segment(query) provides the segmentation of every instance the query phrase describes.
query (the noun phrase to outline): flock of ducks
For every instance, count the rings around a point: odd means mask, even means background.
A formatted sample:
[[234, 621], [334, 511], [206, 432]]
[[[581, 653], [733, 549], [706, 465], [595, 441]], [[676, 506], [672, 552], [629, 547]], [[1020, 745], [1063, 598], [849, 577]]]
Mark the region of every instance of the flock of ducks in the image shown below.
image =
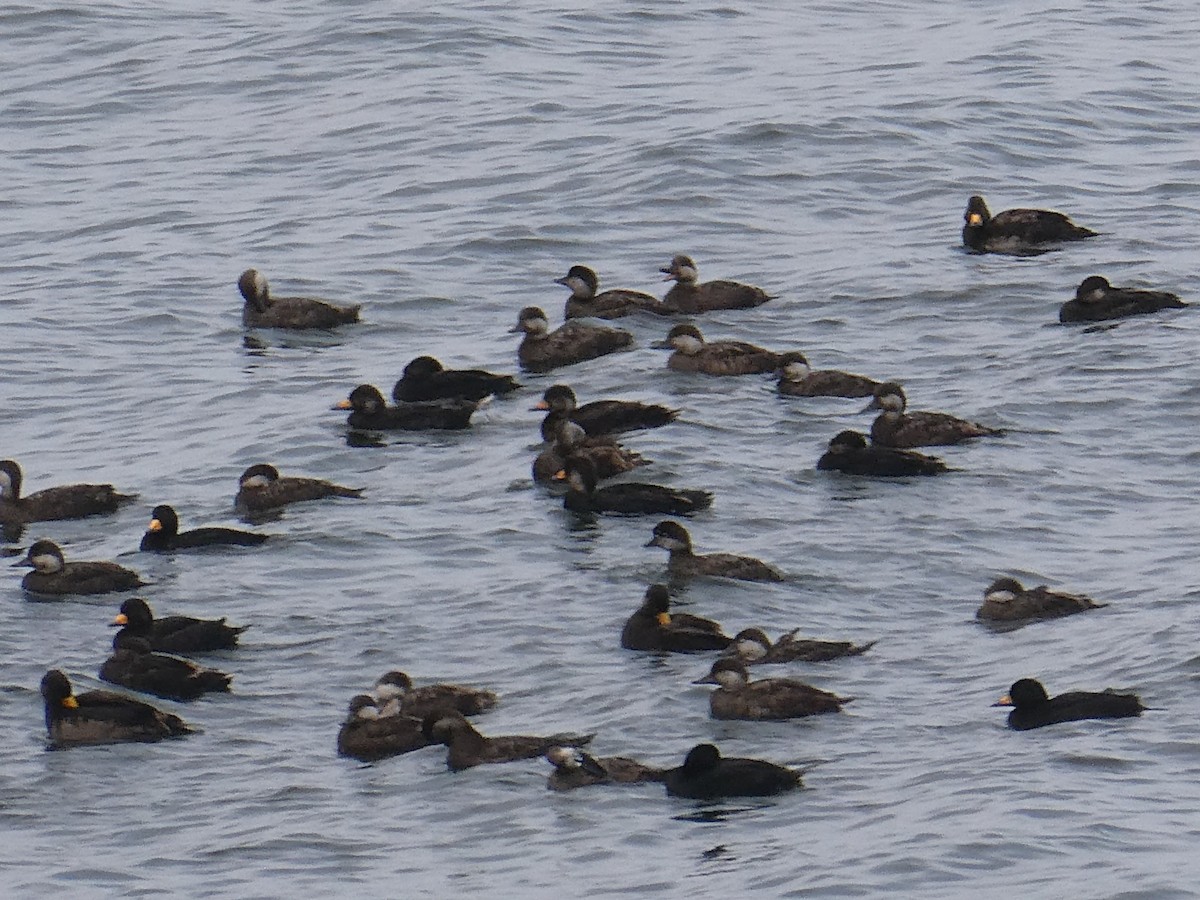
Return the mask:
[[[390, 671], [352, 699], [336, 740], [338, 754], [367, 762], [444, 744], [450, 770], [544, 755], [553, 767], [548, 787], [564, 790], [596, 783], [663, 782], [669, 794], [686, 797], [764, 796], [797, 787], [801, 773], [761, 760], [723, 757], [713, 744], [700, 743], [674, 768], [656, 768], [626, 757], [594, 757], [585, 751], [592, 734], [484, 736], [467, 717], [487, 712], [499, 700], [492, 691], [447, 684], [416, 686], [404, 672]], [[680, 411], [662, 405], [607, 399], [580, 404], [571, 386], [549, 386], [536, 408], [546, 412], [540, 430], [546, 445], [531, 464], [534, 482], [561, 487], [563, 506], [577, 513], [668, 516], [653, 526], [647, 546], [666, 550], [669, 581], [710, 576], [766, 583], [784, 581], [783, 573], [761, 560], [725, 552], [697, 554], [688, 529], [676, 521], [713, 503], [708, 491], [613, 478], [649, 462], [616, 439], [626, 432], [671, 425]], [[912, 449], [1004, 435], [1002, 430], [940, 412], [910, 411], [902, 385], [847, 372], [813, 370], [799, 349], [770, 350], [735, 340], [707, 340], [692, 321], [674, 322], [660, 346], [670, 349], [669, 369], [711, 377], [775, 374], [782, 396], [868, 398], [877, 415], [868, 435], [846, 430], [832, 437], [816, 468], [867, 477], [924, 477], [952, 471], [940, 460]], [[622, 648], [648, 653], [718, 653], [707, 675], [694, 682], [716, 686], [708, 701], [714, 719], [779, 720], [838, 712], [852, 700], [789, 677], [751, 679], [750, 669], [759, 665], [827, 661], [861, 655], [874, 644], [805, 639], [790, 631], [772, 642], [762, 628], [747, 628], [730, 638], [716, 621], [671, 611], [670, 585], [653, 583], [619, 635]], [[522, 370], [540, 374], [632, 347], [630, 331], [593, 322], [640, 314], [695, 317], [708, 311], [752, 309], [773, 299], [761, 288], [730, 281], [701, 282], [693, 259], [677, 255], [660, 271], [674, 283], [664, 297], [623, 289], [601, 291], [594, 270], [577, 264], [556, 281], [571, 290], [561, 326], [552, 330], [542, 308], [523, 308], [512, 331], [523, 334], [516, 356]], [[187, 657], [236, 647], [243, 627], [183, 616], [155, 617], [145, 599], [131, 596], [119, 607], [112, 654], [98, 669], [101, 680], [144, 694], [183, 702], [230, 689], [231, 675], [201, 666]], [[473, 369], [449, 370], [431, 356], [419, 356], [406, 366], [389, 403], [377, 387], [359, 384], [339, 405], [357, 431], [463, 429], [483, 403], [522, 388], [514, 376]], [[123, 693], [103, 690], [74, 693], [66, 673], [52, 668], [40, 684], [52, 746], [159, 740], [193, 732], [181, 718]], [[109, 514], [138, 499], [107, 484], [66, 485], [23, 495], [23, 473], [15, 460], [0, 460], [0, 526], [7, 541], [18, 541], [29, 524]], [[970, 252], [1033, 255], [1097, 235], [1058, 212], [1020, 208], [991, 215], [982, 197], [968, 201], [962, 240]], [[136, 591], [147, 586], [135, 571], [107, 561], [68, 561], [56, 543], [38, 538], [14, 565], [32, 567], [21, 583], [26, 593], [45, 598]], [[1134, 717], [1146, 709], [1134, 694], [1071, 692], [1051, 698], [1039, 682], [1021, 678], [996, 705], [1013, 707], [1007, 723], [1018, 731], [1077, 719]], [[358, 322], [360, 309], [303, 297], [274, 297], [263, 274], [249, 268], [238, 280], [246, 328], [326, 329]], [[262, 522], [287, 504], [329, 498], [361, 499], [363, 491], [314, 478], [281, 475], [270, 463], [250, 465], [240, 479], [234, 505], [250, 523]], [[1105, 606], [1085, 597], [999, 579], [987, 589], [976, 618], [1003, 625], [1065, 616]], [[1061, 322], [1099, 322], [1186, 306], [1174, 293], [1114, 288], [1101, 276], [1090, 276], [1060, 309]], [[264, 533], [221, 527], [181, 528], [176, 510], [156, 505], [139, 550], [170, 553], [215, 546], [256, 547], [269, 539]]]

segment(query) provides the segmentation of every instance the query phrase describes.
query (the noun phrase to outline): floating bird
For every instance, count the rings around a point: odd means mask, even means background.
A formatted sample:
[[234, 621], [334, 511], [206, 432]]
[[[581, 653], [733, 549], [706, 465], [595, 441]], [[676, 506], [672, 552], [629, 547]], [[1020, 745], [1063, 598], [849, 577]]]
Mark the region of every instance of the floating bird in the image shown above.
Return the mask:
[[873, 443], [887, 447], [904, 447], [950, 445], [972, 438], [984, 436], [1003, 436], [1003, 430], [968, 421], [940, 412], [906, 412], [906, 396], [899, 384], [888, 382], [877, 388], [872, 403], [865, 408], [883, 410], [873, 423], [870, 434]]
[[563, 278], [556, 279], [556, 283], [564, 285], [573, 292], [564, 309], [564, 319], [588, 317], [606, 319], [619, 318], [638, 311], [667, 315], [672, 312], [657, 298], [647, 293], [625, 289], [611, 289], [597, 294], [599, 283], [597, 275], [591, 268], [574, 264]]
[[1106, 606], [1085, 596], [1053, 591], [1044, 585], [1029, 589], [1024, 588], [1016, 579], [1006, 577], [995, 580], [985, 591], [983, 603], [976, 612], [976, 619], [993, 621], [1010, 622], [1023, 620], [1056, 618]]
[[970, 250], [979, 253], [990, 252], [1023, 255], [1045, 252], [1044, 244], [1079, 240], [1098, 235], [1095, 231], [1075, 225], [1067, 216], [1059, 212], [1034, 209], [1014, 209], [1001, 212], [992, 217], [982, 196], [970, 197], [964, 217], [965, 224], [962, 233], [963, 244]]
[[1153, 313], [1166, 309], [1184, 308], [1189, 305], [1184, 302], [1174, 293], [1126, 288], [1114, 288], [1104, 277], [1093, 275], [1083, 280], [1077, 289], [1075, 298], [1063, 304], [1059, 313], [1060, 323], [1091, 322], [1102, 321]]
[[552, 481], [559, 472], [564, 470], [568, 459], [573, 456], [585, 457], [595, 466], [598, 478], [602, 480], [631, 470], [649, 462], [637, 453], [622, 446], [612, 436], [604, 435], [589, 437], [579, 425], [563, 418], [558, 424], [558, 432], [553, 444], [544, 450], [536, 457], [532, 466], [533, 480], [539, 482]]
[[357, 695], [351, 699], [347, 716], [339, 729], [336, 742], [338, 754], [366, 762], [371, 762], [406, 753], [429, 746], [434, 742], [422, 732], [422, 719], [400, 714], [383, 715], [376, 705], [376, 699], [368, 695]]
[[392, 396], [395, 403], [425, 402], [443, 399], [457, 399], [479, 401], [487, 397], [507, 394], [522, 387], [511, 375], [501, 375], [478, 369], [458, 370], [446, 370], [437, 358], [428, 355], [415, 358], [405, 367], [401, 378], [393, 388]]
[[544, 441], [554, 440], [560, 423], [565, 420], [576, 422], [590, 437], [658, 427], [670, 423], [678, 417], [680, 410], [660, 405], [633, 401], [609, 399], [593, 401], [578, 407], [575, 392], [564, 383], [548, 387], [534, 409], [549, 411], [542, 424], [541, 430]]
[[950, 470], [941, 459], [914, 451], [867, 443], [866, 437], [858, 432], [847, 430], [839, 433], [831, 440], [827, 450], [818, 460], [816, 468], [823, 471], [839, 471], [850, 475], [881, 477], [901, 477], [939, 474]]
[[346, 422], [350, 428], [368, 430], [459, 430], [469, 427], [471, 417], [480, 406], [481, 402], [459, 399], [447, 399], [424, 402], [407, 402], [388, 407], [380, 390], [372, 385], [362, 384], [353, 389], [348, 398], [338, 402], [333, 409], [351, 410]]
[[30, 546], [25, 557], [12, 565], [33, 567], [34, 571], [25, 575], [22, 581], [22, 588], [29, 593], [49, 596], [86, 595], [132, 590], [145, 586], [138, 573], [114, 563], [103, 561], [66, 562], [60, 548], [51, 541], [39, 540]]
[[802, 779], [801, 773], [766, 761], [754, 759], [721, 756], [717, 747], [710, 744], [701, 744], [692, 748], [687, 754], [682, 765], [665, 771], [664, 778], [668, 795], [696, 799], [736, 796], [770, 796], [800, 787]]
[[377, 680], [373, 693], [384, 712], [397, 711], [404, 715], [421, 718], [431, 713], [444, 710], [455, 710], [465, 715], [475, 715], [493, 708], [498, 702], [497, 695], [491, 691], [454, 684], [434, 684], [414, 688], [411, 678], [404, 672], [394, 670], [386, 673]]
[[698, 328], [689, 324], [680, 324], [672, 327], [664, 341], [654, 346], [661, 348], [674, 348], [666, 364], [674, 371], [705, 374], [715, 376], [735, 376], [775, 372], [780, 368], [782, 354], [740, 341], [726, 340], [706, 342]]
[[571, 319], [551, 333], [545, 313], [538, 307], [525, 307], [519, 314], [518, 323], [510, 332], [524, 332], [525, 336], [518, 348], [518, 361], [524, 370], [532, 372], [545, 372], [552, 369], [593, 359], [631, 347], [634, 341], [632, 334], [623, 330], [591, 325]]
[[113, 640], [113, 654], [100, 666], [99, 675], [101, 680], [167, 699], [179, 701], [190, 701], [210, 692], [229, 692], [231, 676], [217, 670], [204, 668], [186, 659], [154, 652], [145, 638], [118, 634]]
[[720, 280], [698, 284], [698, 268], [690, 257], [677, 254], [667, 266], [660, 270], [665, 276], [664, 280], [672, 280], [676, 282], [663, 299], [661, 307], [672, 313], [695, 314], [713, 310], [753, 308], [773, 298], [760, 288], [732, 281]]
[[62, 671], [54, 669], [48, 671], [41, 681], [41, 693], [44, 701], [46, 727], [51, 744], [58, 747], [125, 742], [152, 742], [193, 733], [192, 729], [179, 717], [123, 695], [107, 691], [90, 691], [74, 696], [69, 679]]
[[0, 465], [0, 525], [6, 539], [15, 541], [19, 539], [25, 525], [30, 522], [68, 520], [115, 512], [121, 504], [135, 500], [137, 495], [119, 494], [112, 484], [74, 484], [47, 488], [22, 497], [23, 474], [19, 464], [12, 460], [1, 460]]
[[1012, 685], [1009, 693], [992, 706], [1012, 708], [1007, 721], [1009, 727], [1015, 730], [1027, 730], [1076, 720], [1122, 718], [1140, 716], [1148, 707], [1143, 706], [1138, 695], [1116, 693], [1110, 689], [1103, 692], [1072, 691], [1050, 698], [1042, 684], [1035, 679], [1023, 678]]
[[122, 628], [120, 634], [144, 638], [152, 650], [185, 655], [236, 648], [240, 634], [249, 626], [229, 626], [225, 619], [207, 620], [178, 615], [156, 618], [144, 598], [134, 597], [122, 602], [119, 613], [109, 625]]
[[781, 582], [785, 577], [773, 567], [755, 558], [727, 553], [717, 553], [698, 555], [693, 552], [691, 537], [686, 528], [677, 522], [666, 520], [655, 525], [651, 539], [645, 546], [659, 547], [669, 551], [668, 572], [674, 577], [701, 576], [718, 576], [747, 581]]
[[821, 662], [864, 653], [876, 644], [875, 640], [858, 646], [850, 641], [831, 641], [797, 638], [798, 628], [784, 634], [773, 644], [764, 631], [757, 628], [741, 630], [734, 638], [730, 650], [746, 665], [780, 663], [799, 661], [810, 662]]
[[594, 735], [557, 734], [546, 737], [515, 735], [487, 737], [481, 734], [457, 710], [427, 715], [423, 722], [424, 733], [435, 742], [448, 746], [447, 765], [454, 772], [482, 764], [501, 763], [542, 756], [552, 747], [560, 745], [581, 746], [590, 743]]
[[248, 467], [239, 479], [239, 489], [235, 497], [235, 507], [252, 515], [277, 509], [291, 503], [338, 497], [361, 498], [362, 489], [344, 487], [322, 479], [293, 476], [282, 476], [273, 465], [260, 463]]
[[203, 527], [182, 532], [178, 532], [179, 522], [175, 511], [171, 506], [163, 504], [152, 509], [152, 518], [140, 544], [140, 551], [168, 552], [177, 550], [229, 545], [244, 546], [258, 546], [268, 539], [269, 535], [222, 527]]
[[725, 657], [717, 660], [707, 676], [692, 682], [696, 684], [715, 684], [719, 687], [710, 694], [710, 713], [713, 718], [740, 720], [783, 720], [823, 713], [839, 712], [853, 698], [844, 698], [794, 679], [772, 678], [751, 682], [745, 665], [738, 659]]
[[318, 328], [327, 329], [343, 324], [358, 322], [360, 306], [339, 307], [322, 300], [304, 297], [270, 297], [267, 279], [255, 269], [248, 269], [241, 274], [238, 281], [238, 288], [245, 301], [243, 312], [243, 324], [248, 327], [266, 327], [296, 329]]
[[636, 760], [625, 757], [610, 757], [596, 758], [575, 747], [554, 746], [545, 752], [545, 758], [555, 767], [548, 779], [547, 787], [552, 790], [565, 791], [594, 784], [625, 784], [663, 781], [665, 776], [664, 770], [648, 766]]
[[731, 638], [723, 633], [720, 625], [712, 620], [687, 614], [671, 614], [669, 594], [666, 585], [654, 584], [647, 589], [642, 605], [626, 621], [621, 634], [620, 643], [622, 648], [643, 651], [678, 652], [698, 652], [724, 649], [730, 645]]
[[576, 456], [568, 459], [564, 470], [555, 477], [566, 480], [568, 489], [564, 499], [565, 508], [577, 512], [605, 512], [631, 514], [657, 514], [686, 515], [711, 506], [712, 494], [703, 490], [668, 487], [649, 483], [625, 482], [597, 487], [598, 475], [594, 464], [588, 459]]
[[785, 396], [860, 398], [872, 396], [880, 382], [861, 375], [834, 370], [812, 370], [804, 354], [798, 351], [789, 351], [780, 355], [778, 392]]

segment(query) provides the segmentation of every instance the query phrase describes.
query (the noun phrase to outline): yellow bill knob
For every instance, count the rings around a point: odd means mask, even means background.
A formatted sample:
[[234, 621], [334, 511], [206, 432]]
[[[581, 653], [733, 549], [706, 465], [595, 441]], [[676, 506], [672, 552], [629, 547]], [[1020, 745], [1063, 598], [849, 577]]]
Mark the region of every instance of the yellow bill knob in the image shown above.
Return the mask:
[[161, 522], [156, 518], [151, 520], [148, 526], [148, 530], [152, 532], [157, 532], [161, 531], [163, 527]]
[[671, 618], [669, 612], [661, 612], [656, 615], [656, 619], [659, 625], [664, 627], [669, 626], [671, 622]]

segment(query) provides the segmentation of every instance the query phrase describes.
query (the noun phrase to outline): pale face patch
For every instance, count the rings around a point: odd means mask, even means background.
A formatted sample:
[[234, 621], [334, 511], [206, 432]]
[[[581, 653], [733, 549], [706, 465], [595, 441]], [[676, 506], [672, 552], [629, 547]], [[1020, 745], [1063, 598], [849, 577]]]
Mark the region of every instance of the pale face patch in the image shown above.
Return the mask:
[[703, 342], [692, 335], [682, 334], [672, 338], [670, 342], [673, 347], [680, 352], [686, 355], [694, 355], [700, 352], [703, 347]]
[[241, 485], [243, 488], [256, 489], [267, 487], [270, 483], [266, 476], [262, 475], [255, 475], [244, 480]]
[[812, 369], [805, 363], [797, 361], [793, 361], [786, 364], [783, 368], [783, 375], [786, 380], [793, 381], [801, 381], [808, 377]]
[[741, 658], [748, 660], [756, 660], [761, 659], [767, 655], [767, 648], [756, 640], [750, 639], [744, 639], [737, 642], [736, 647], [736, 651]]
[[35, 570], [41, 574], [52, 574], [62, 571], [63, 565], [60, 557], [54, 554], [46, 553], [31, 557], [31, 561]]
[[988, 593], [984, 598], [986, 602], [1001, 604], [1005, 603], [1009, 603], [1015, 600], [1016, 596], [1012, 591], [1006, 590], [999, 590]]

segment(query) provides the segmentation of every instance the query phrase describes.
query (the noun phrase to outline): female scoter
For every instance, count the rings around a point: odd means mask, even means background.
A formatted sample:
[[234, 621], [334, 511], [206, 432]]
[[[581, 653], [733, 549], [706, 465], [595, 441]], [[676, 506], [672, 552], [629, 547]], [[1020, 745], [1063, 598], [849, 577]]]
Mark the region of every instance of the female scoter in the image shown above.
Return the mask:
[[443, 683], [414, 687], [411, 679], [405, 672], [393, 670], [386, 673], [377, 680], [373, 693], [383, 711], [389, 713], [394, 710], [404, 715], [420, 718], [437, 711], [453, 709], [465, 715], [475, 715], [493, 708], [499, 700], [493, 691], [452, 684]]
[[574, 264], [563, 278], [556, 279], [556, 283], [566, 286], [573, 292], [564, 309], [564, 319], [589, 317], [593, 318], [610, 319], [622, 317], [637, 311], [643, 311], [663, 315], [672, 313], [659, 299], [647, 293], [625, 289], [611, 289], [597, 294], [599, 283], [597, 275], [591, 268]]
[[901, 477], [938, 474], [951, 471], [941, 459], [914, 451], [867, 443], [866, 437], [858, 432], [847, 430], [839, 433], [831, 440], [826, 451], [818, 460], [816, 468], [822, 471], [838, 471], [853, 475], [875, 477]]
[[137, 573], [114, 563], [103, 561], [66, 562], [60, 548], [51, 541], [39, 540], [30, 546], [25, 557], [12, 565], [33, 567], [34, 571], [27, 574], [22, 581], [22, 589], [33, 594], [59, 596], [97, 594], [132, 590], [146, 586]]
[[478, 369], [458, 370], [446, 370], [437, 358], [428, 355], [415, 358], [406, 366], [392, 393], [393, 400], [396, 404], [447, 399], [457, 399], [479, 401], [486, 397], [507, 394], [522, 387], [511, 375], [501, 375]]
[[645, 546], [659, 547], [669, 551], [668, 572], [674, 577], [699, 576], [718, 576], [747, 581], [781, 582], [785, 577], [773, 567], [755, 558], [727, 553], [717, 553], [698, 555], [693, 552], [690, 534], [685, 527], [675, 521], [665, 520], [655, 526], [650, 540]]
[[574, 320], [568, 321], [551, 333], [546, 314], [538, 307], [526, 307], [521, 310], [517, 324], [510, 332], [524, 332], [525, 336], [518, 348], [518, 360], [523, 370], [537, 373], [593, 359], [631, 347], [634, 341], [633, 335], [626, 331], [587, 324]]
[[726, 657], [716, 660], [707, 676], [692, 682], [696, 684], [715, 684], [719, 686], [710, 696], [710, 713], [713, 718], [739, 720], [782, 720], [838, 711], [853, 698], [843, 698], [795, 679], [771, 678], [750, 682], [746, 666], [738, 659]]
[[1153, 313], [1166, 309], [1185, 308], [1188, 304], [1184, 302], [1174, 293], [1126, 288], [1115, 288], [1102, 276], [1093, 275], [1083, 280], [1077, 289], [1074, 299], [1063, 303], [1058, 314], [1060, 323], [1095, 322]]
[[179, 532], [179, 521], [175, 511], [171, 506], [163, 504], [152, 509], [152, 518], [140, 544], [140, 551], [166, 552], [223, 545], [256, 546], [268, 540], [269, 535], [222, 527], [205, 527]]
[[153, 652], [147, 639], [118, 633], [113, 642], [113, 654], [100, 666], [99, 675], [101, 680], [167, 699], [179, 701], [190, 701], [210, 692], [229, 692], [231, 676], [217, 670], [204, 668], [186, 659]]
[[636, 760], [625, 757], [608, 757], [596, 758], [577, 748], [566, 746], [556, 746], [546, 750], [545, 757], [555, 768], [548, 778], [547, 787], [552, 790], [564, 791], [595, 784], [626, 784], [663, 781], [665, 776], [664, 770], [648, 766]]
[[798, 628], [782, 635], [773, 644], [764, 631], [757, 628], [749, 628], [740, 632], [734, 637], [730, 650], [746, 665], [781, 663], [798, 661], [811, 662], [822, 662], [864, 653], [875, 645], [876, 640], [858, 646], [849, 641], [830, 641], [798, 638]]
[[698, 268], [690, 257], [677, 254], [667, 266], [660, 270], [665, 276], [664, 280], [672, 280], [676, 282], [663, 299], [662, 308], [671, 313], [695, 314], [713, 310], [753, 308], [766, 302], [773, 297], [760, 288], [732, 281], [720, 280], [698, 284]]
[[968, 250], [979, 253], [989, 252], [1022, 255], [1037, 253], [1045, 250], [1044, 244], [1079, 240], [1098, 235], [1095, 231], [1075, 225], [1066, 215], [1055, 211], [1022, 208], [1007, 210], [992, 216], [983, 198], [977, 195], [970, 197], [964, 217], [965, 224], [962, 233], [963, 244]]
[[1023, 678], [1013, 684], [1008, 694], [992, 705], [999, 707], [1011, 707], [1007, 722], [1009, 727], [1015, 730], [1027, 730], [1076, 720], [1122, 718], [1140, 716], [1148, 707], [1143, 706], [1138, 695], [1116, 693], [1110, 689], [1103, 692], [1072, 691], [1050, 698], [1042, 684], [1035, 679]]
[[716, 745], [700, 744], [689, 750], [681, 766], [666, 770], [663, 777], [668, 795], [694, 799], [705, 799], [735, 796], [772, 796], [801, 786], [801, 773], [769, 762], [755, 759], [721, 756]]
[[482, 764], [501, 763], [538, 757], [555, 745], [586, 746], [595, 735], [558, 734], [545, 737], [518, 735], [486, 737], [476, 730], [461, 713], [454, 710], [428, 714], [423, 721], [423, 731], [433, 741], [448, 746], [447, 765], [454, 772]]
[[781, 354], [741, 341], [726, 340], [706, 342], [698, 328], [689, 324], [680, 324], [672, 327], [664, 341], [654, 346], [661, 348], [674, 348], [666, 364], [674, 371], [704, 374], [714, 376], [735, 376], [775, 372], [780, 368]]
[[872, 396], [880, 382], [861, 375], [835, 370], [812, 370], [804, 354], [798, 351], [790, 351], [779, 355], [779, 381], [777, 387], [779, 393], [786, 396], [860, 398]]
[[1057, 618], [1092, 609], [1101, 608], [1108, 604], [1096, 602], [1089, 597], [1050, 590], [1044, 585], [1028, 589], [1024, 588], [1016, 579], [1006, 577], [995, 580], [985, 591], [983, 603], [976, 612], [976, 618], [982, 620], [1008, 622], [1037, 619]]
[[889, 382], [877, 388], [872, 403], [865, 408], [883, 410], [873, 423], [870, 434], [872, 442], [880, 446], [901, 448], [921, 446], [950, 445], [981, 436], [1003, 436], [1003, 430], [964, 420], [941, 412], [906, 412], [906, 396], [900, 385]]
[[347, 716], [339, 729], [336, 741], [337, 754], [365, 762], [371, 762], [406, 753], [429, 746], [434, 742], [422, 731], [422, 719], [400, 714], [385, 715], [379, 710], [375, 698], [365, 694], [352, 697]]
[[555, 440], [560, 421], [567, 420], [577, 423], [590, 436], [613, 434], [635, 430], [660, 427], [674, 421], [681, 411], [661, 405], [625, 400], [608, 399], [592, 401], [579, 407], [574, 391], [566, 384], [556, 384], [546, 389], [541, 400], [535, 405], [535, 409], [549, 411], [542, 424], [541, 431], [544, 440]]
[[624, 447], [608, 434], [589, 437], [579, 425], [564, 418], [558, 424], [558, 432], [553, 444], [541, 452], [535, 459], [532, 466], [533, 479], [537, 482], [546, 482], [554, 480], [556, 475], [565, 468], [567, 460], [573, 456], [587, 457], [595, 466], [598, 478], [602, 480], [631, 470], [649, 462], [637, 453]]
[[388, 407], [380, 390], [372, 385], [362, 384], [353, 389], [348, 398], [338, 402], [334, 409], [351, 411], [346, 424], [355, 430], [459, 430], [469, 427], [471, 417], [481, 404], [475, 401], [454, 398], [423, 402], [407, 402]]
[[642, 605], [626, 621], [620, 637], [620, 647], [631, 650], [687, 653], [726, 649], [731, 644], [731, 638], [722, 632], [721, 626], [713, 620], [687, 614], [671, 614], [668, 587], [662, 583], [648, 586]]
[[605, 512], [629, 514], [655, 514], [688, 515], [711, 506], [712, 494], [704, 490], [669, 487], [650, 483], [622, 482], [597, 488], [598, 476], [595, 465], [585, 457], [569, 457], [562, 477], [566, 479], [568, 489], [564, 499], [565, 508], [577, 512]]
[[25, 496], [21, 495], [23, 475], [19, 464], [12, 460], [0, 460], [0, 524], [7, 540], [18, 540], [24, 525], [31, 522], [75, 519], [114, 512], [124, 503], [134, 500], [136, 495], [119, 494], [112, 484], [74, 484], [47, 488]]
[[285, 297], [279, 298], [270, 296], [267, 279], [255, 269], [248, 269], [241, 274], [238, 281], [238, 288], [244, 299], [243, 322], [246, 327], [267, 327], [293, 329], [305, 329], [309, 328], [328, 329], [343, 324], [358, 322], [360, 306], [339, 307], [322, 300], [304, 297]]
[[47, 672], [41, 682], [41, 693], [44, 701], [47, 732], [52, 745], [59, 747], [124, 742], [154, 742], [167, 738], [190, 734], [194, 731], [179, 717], [123, 695], [107, 691], [89, 691], [74, 696], [69, 679], [61, 670], [52, 669]]
[[144, 638], [154, 651], [186, 655], [235, 648], [240, 635], [248, 626], [229, 626], [225, 619], [207, 620], [177, 615], [156, 618], [144, 598], [135, 597], [125, 601], [110, 626], [121, 626], [121, 634]]
[[239, 489], [235, 497], [235, 508], [252, 515], [277, 509], [291, 503], [308, 501], [332, 497], [361, 498], [362, 489], [344, 487], [321, 479], [293, 476], [281, 476], [275, 466], [268, 464], [256, 464], [247, 468], [239, 479]]

